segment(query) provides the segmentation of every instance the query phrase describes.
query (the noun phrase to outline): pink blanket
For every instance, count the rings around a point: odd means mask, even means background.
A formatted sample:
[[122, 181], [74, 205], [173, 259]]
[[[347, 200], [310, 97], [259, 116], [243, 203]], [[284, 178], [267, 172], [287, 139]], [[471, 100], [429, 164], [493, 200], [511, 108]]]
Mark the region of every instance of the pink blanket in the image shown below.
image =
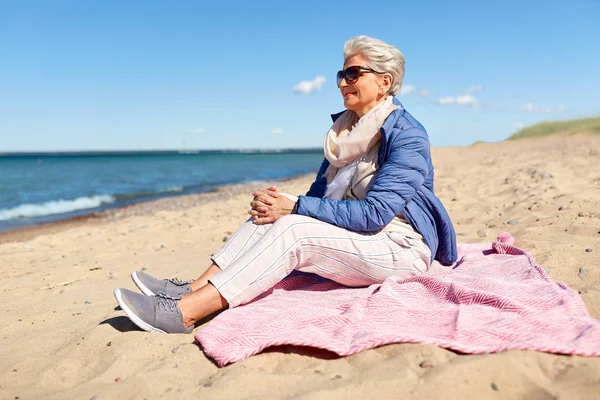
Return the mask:
[[513, 246], [514, 240], [510, 234], [501, 234], [493, 245], [459, 245], [459, 261], [451, 267], [434, 263], [425, 275], [404, 280], [388, 279], [382, 284], [363, 288], [349, 288], [310, 274], [298, 274], [291, 276], [252, 302], [240, 307], [225, 311], [196, 333], [196, 338], [206, 354], [222, 366], [247, 358], [271, 346], [288, 344], [326, 349], [343, 356], [391, 343], [415, 342], [432, 344], [466, 353], [487, 353], [513, 349], [528, 349], [555, 353], [600, 356], [600, 322], [590, 317], [580, 296], [565, 284], [553, 282], [543, 268], [535, 263], [529, 254]]

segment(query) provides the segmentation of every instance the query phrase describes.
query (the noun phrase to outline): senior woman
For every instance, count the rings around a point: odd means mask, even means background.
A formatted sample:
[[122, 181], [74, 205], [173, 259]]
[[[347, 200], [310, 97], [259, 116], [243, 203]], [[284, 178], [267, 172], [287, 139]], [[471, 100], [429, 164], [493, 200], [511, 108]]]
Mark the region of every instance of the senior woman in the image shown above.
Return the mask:
[[455, 232], [444, 207], [433, 191], [434, 176], [427, 133], [423, 127], [393, 96], [399, 92], [404, 74], [404, 57], [396, 47], [366, 36], [358, 36], [344, 43], [344, 67], [336, 76], [346, 110], [333, 116], [333, 124], [324, 141], [325, 158], [314, 182], [305, 196], [296, 197], [277, 192], [275, 187], [254, 192], [249, 219], [212, 259], [212, 265], [195, 281], [185, 282], [175, 279], [161, 280], [139, 271], [132, 272], [132, 279], [144, 294], [116, 288], [115, 296], [119, 304], [134, 323], [144, 330], [168, 333], [190, 333], [196, 322], [217, 311], [249, 302], [296, 270], [313, 273], [351, 287], [361, 287], [380, 283], [390, 276], [405, 278], [424, 273], [434, 259], [446, 264], [455, 262], [457, 255]]

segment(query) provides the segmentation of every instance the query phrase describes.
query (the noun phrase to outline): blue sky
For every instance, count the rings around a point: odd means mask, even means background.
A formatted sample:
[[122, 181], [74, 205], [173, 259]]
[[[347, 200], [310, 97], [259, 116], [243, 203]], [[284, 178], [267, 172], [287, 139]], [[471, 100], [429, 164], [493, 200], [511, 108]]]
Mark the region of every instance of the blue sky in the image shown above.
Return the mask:
[[600, 54], [598, 50], [600, 5], [599, 1], [452, 1], [370, 2], [362, 1], [243, 2], [73, 1], [0, 1], [0, 151], [92, 150], [109, 149], [182, 149], [319, 147], [330, 124], [329, 114], [343, 109], [334, 74], [343, 65], [342, 50], [345, 40], [363, 33], [396, 45], [406, 56], [405, 92], [399, 96], [405, 108], [424, 124], [434, 146], [467, 145], [477, 140], [495, 141], [504, 139], [518, 128], [542, 121], [600, 115]]

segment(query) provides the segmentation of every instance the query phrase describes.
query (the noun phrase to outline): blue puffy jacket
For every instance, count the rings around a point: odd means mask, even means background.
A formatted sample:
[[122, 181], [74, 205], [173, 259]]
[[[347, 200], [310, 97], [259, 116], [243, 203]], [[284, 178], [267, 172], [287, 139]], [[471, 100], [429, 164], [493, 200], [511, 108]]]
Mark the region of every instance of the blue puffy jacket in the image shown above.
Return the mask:
[[[382, 138], [378, 156], [380, 168], [364, 200], [332, 200], [324, 197], [327, 181], [324, 174], [330, 163], [325, 158], [318, 172], [316, 179], [305, 196], [298, 196], [297, 213], [315, 218], [350, 230], [366, 232], [377, 231], [388, 225], [397, 214], [401, 213], [416, 231], [422, 235], [432, 254], [433, 258], [445, 264], [454, 263], [457, 259], [456, 235], [451, 221], [442, 203], [434, 194], [434, 172], [430, 154], [430, 144], [424, 127], [404, 109], [400, 108], [392, 112], [381, 127]], [[332, 115], [334, 121], [343, 113]], [[395, 97], [393, 103], [402, 106]]]

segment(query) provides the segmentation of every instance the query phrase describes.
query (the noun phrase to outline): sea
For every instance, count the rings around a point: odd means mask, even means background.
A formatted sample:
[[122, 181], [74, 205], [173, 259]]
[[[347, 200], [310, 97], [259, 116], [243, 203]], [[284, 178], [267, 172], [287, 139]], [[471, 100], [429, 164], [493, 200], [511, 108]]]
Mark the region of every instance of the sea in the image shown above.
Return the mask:
[[212, 191], [226, 185], [284, 179], [317, 171], [323, 158], [323, 149], [293, 149], [272, 151], [248, 150], [206, 151], [96, 152], [0, 154], [0, 232], [65, 219], [132, 204], [167, 197]]

